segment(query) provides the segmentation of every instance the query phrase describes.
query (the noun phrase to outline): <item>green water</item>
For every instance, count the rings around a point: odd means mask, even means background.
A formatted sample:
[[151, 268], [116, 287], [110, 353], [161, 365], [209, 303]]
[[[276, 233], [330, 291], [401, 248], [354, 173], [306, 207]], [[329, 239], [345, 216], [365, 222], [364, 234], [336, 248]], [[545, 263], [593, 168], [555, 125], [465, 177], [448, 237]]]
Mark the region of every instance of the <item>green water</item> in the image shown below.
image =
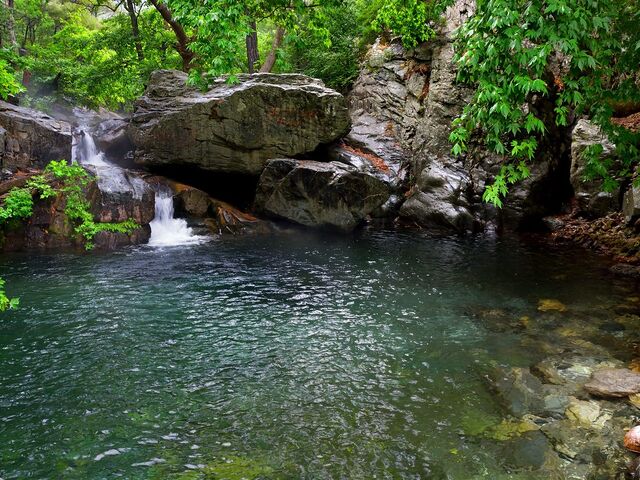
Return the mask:
[[487, 324], [477, 312], [497, 308], [513, 319], [528, 314], [535, 323], [539, 298], [557, 298], [584, 317], [606, 320], [610, 308], [634, 292], [606, 274], [606, 266], [583, 251], [555, 251], [512, 241], [446, 240], [391, 233], [364, 234], [354, 237], [327, 237], [298, 233], [283, 236], [225, 239], [198, 246], [157, 249], [142, 247], [108, 254], [0, 255], [0, 273], [22, 300], [20, 310], [0, 316], [0, 478], [139, 479], [194, 478], [422, 479], [525, 478], [507, 474], [501, 462], [502, 443], [471, 433], [477, 423], [498, 423], [503, 413], [485, 386], [484, 373], [494, 365], [528, 366], [543, 356], [533, 342], [525, 342], [526, 332]]

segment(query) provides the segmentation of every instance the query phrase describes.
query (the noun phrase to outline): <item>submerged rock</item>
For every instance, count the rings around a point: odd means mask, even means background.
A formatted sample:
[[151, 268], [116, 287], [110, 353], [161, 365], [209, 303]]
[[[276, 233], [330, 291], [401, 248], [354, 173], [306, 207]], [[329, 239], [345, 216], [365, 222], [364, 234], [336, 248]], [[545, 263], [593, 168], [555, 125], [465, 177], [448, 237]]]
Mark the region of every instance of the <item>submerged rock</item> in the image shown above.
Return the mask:
[[492, 376], [492, 385], [496, 393], [498, 398], [505, 408], [513, 415], [518, 417], [528, 413], [536, 414], [543, 412], [545, 408], [543, 399], [544, 391], [542, 383], [527, 369], [515, 367], [507, 370], [501, 369], [497, 369]]
[[348, 132], [350, 125], [346, 101], [339, 93], [324, 86], [321, 81], [299, 74], [268, 74], [240, 75], [238, 84], [230, 84], [218, 79], [209, 91], [203, 92], [186, 84], [187, 74], [177, 71], [161, 70], [153, 73], [144, 96], [137, 101], [129, 130], [130, 136], [136, 149], [134, 159], [136, 163], [151, 167], [168, 167], [187, 166], [207, 171], [259, 175], [268, 159], [283, 156], [294, 156], [314, 151], [319, 145], [332, 142]]
[[361, 171], [352, 166], [337, 162], [322, 162], [287, 159], [275, 159], [269, 161], [260, 178], [255, 201], [256, 207], [259, 211], [303, 225], [315, 227], [324, 226], [335, 227], [342, 230], [352, 230], [389, 199], [390, 193], [388, 185], [377, 177]]
[[619, 368], [617, 369], [605, 369], [594, 372], [590, 381], [584, 385], [585, 390], [596, 396], [603, 397], [612, 397], [616, 398], [626, 397], [633, 394], [640, 393], [640, 374], [627, 369]]
[[14, 172], [18, 169], [41, 168], [52, 160], [58, 160], [62, 159], [71, 160], [72, 140], [71, 126], [65, 122], [56, 120], [41, 112], [27, 108], [15, 106], [0, 100], [0, 168]]

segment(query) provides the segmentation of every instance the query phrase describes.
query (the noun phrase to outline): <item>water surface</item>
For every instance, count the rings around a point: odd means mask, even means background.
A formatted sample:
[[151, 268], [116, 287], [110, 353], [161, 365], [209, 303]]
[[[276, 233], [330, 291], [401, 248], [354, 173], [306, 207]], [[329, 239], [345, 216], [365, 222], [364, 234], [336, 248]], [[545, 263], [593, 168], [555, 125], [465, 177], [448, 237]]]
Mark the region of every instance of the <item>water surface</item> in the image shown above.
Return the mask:
[[72, 254], [19, 254], [0, 256], [0, 270], [12, 293], [21, 296], [21, 308], [0, 317], [0, 478], [140, 479], [193, 478], [423, 479], [530, 478], [508, 473], [501, 461], [501, 442], [469, 434], [468, 423], [480, 417], [497, 423], [505, 415], [486, 387], [484, 374], [494, 366], [530, 366], [544, 355], [520, 330], [489, 325], [481, 312], [496, 311], [512, 319], [527, 315], [536, 323], [538, 299], [557, 298], [579, 315], [606, 320], [610, 307], [633, 294], [628, 285], [608, 277], [604, 262], [584, 252], [557, 250], [510, 241], [432, 239], [396, 233], [366, 233], [353, 237], [330, 237], [301, 232], [276, 236], [219, 239], [207, 244], [159, 249], [139, 247], [112, 253]]

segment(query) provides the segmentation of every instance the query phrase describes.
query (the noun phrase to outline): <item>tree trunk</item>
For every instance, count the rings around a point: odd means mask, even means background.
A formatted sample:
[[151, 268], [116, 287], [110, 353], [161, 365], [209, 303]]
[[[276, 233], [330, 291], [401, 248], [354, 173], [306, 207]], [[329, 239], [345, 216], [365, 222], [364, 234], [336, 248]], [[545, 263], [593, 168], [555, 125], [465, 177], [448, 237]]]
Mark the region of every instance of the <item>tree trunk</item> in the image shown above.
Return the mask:
[[285, 30], [281, 27], [277, 27], [277, 29], [273, 41], [271, 49], [265, 60], [265, 61], [260, 70], [260, 72], [267, 73], [271, 72], [275, 63], [276, 59], [277, 50], [281, 45], [284, 38]]
[[140, 35], [138, 20], [134, 5], [133, 0], [127, 0], [125, 6], [130, 18], [132, 33], [134, 39], [138, 60], [140, 61], [144, 60], [144, 55]]
[[246, 36], [246, 48], [248, 67], [248, 72], [251, 74], [255, 73], [256, 64], [259, 60], [257, 29], [256, 21], [252, 20], [250, 23], [251, 32]]
[[18, 48], [18, 44], [15, 30], [14, 9], [14, 0], [7, 0], [8, 15], [7, 24], [7, 29], [9, 40], [9, 44], [13, 50], [17, 52]]
[[176, 37], [177, 41], [176, 48], [182, 59], [182, 70], [188, 72], [191, 67], [191, 63], [196, 55], [188, 48], [191, 40], [189, 38], [181, 25], [174, 19], [170, 10], [161, 0], [149, 0], [160, 14], [164, 20], [172, 29]]

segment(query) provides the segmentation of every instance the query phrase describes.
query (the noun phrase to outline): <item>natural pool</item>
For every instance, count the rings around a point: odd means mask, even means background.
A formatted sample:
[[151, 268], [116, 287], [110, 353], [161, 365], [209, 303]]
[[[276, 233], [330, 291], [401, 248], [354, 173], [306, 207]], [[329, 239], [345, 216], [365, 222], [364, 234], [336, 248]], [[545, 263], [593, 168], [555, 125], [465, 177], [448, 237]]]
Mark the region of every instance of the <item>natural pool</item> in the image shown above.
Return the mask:
[[[12, 293], [21, 296], [21, 308], [0, 317], [0, 478], [263, 479], [481, 479], [535, 478], [505, 465], [505, 443], [481, 432], [499, 423], [506, 414], [487, 387], [485, 374], [497, 365], [528, 367], [544, 357], [554, 329], [581, 330], [582, 323], [610, 325], [616, 304], [633, 310], [635, 286], [610, 276], [602, 260], [585, 252], [522, 244], [519, 240], [436, 239], [391, 232], [363, 233], [354, 237], [326, 236], [298, 232], [273, 236], [218, 239], [203, 245], [159, 249], [140, 247], [111, 253], [0, 255], [0, 270]], [[588, 342], [610, 345], [619, 360], [632, 358], [632, 341], [614, 328], [594, 329]], [[561, 300], [569, 312], [538, 312], [539, 299]]]

